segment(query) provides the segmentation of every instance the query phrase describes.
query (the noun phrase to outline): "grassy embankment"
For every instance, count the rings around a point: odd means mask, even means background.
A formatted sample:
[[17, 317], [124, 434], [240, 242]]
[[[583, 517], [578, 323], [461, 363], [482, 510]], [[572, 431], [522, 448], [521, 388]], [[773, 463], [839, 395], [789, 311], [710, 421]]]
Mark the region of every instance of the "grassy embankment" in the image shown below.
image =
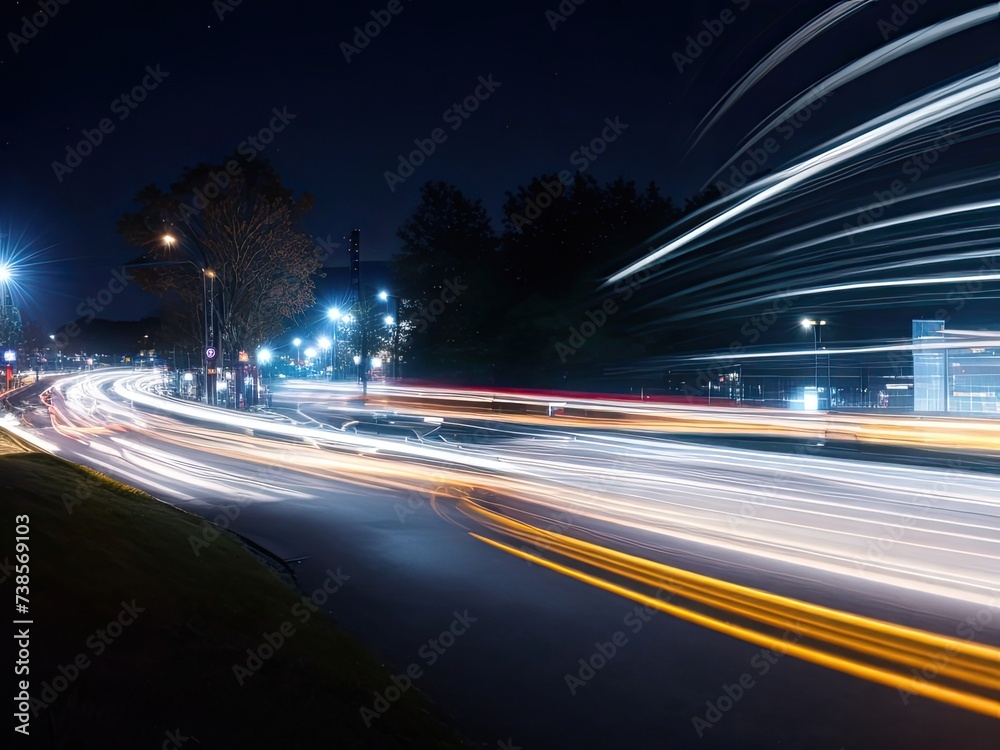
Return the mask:
[[[390, 676], [356, 641], [339, 631], [323, 614], [303, 605], [303, 598], [234, 538], [224, 533], [194, 555], [190, 537], [203, 538], [204, 521], [83, 468], [44, 454], [0, 450], [0, 475], [4, 489], [3, 551], [5, 566], [14, 563], [15, 515], [30, 517], [31, 694], [34, 699], [55, 698], [31, 720], [31, 744], [52, 747], [162, 747], [181, 736], [188, 747], [465, 748], [425, 710], [418, 695], [410, 690], [367, 729], [358, 710], [373, 705], [373, 691], [385, 692]], [[273, 655], [242, 674], [242, 685], [234, 674], [234, 664], [248, 669], [248, 648], [266, 655], [263, 634], [279, 633], [283, 622], [295, 629]], [[10, 570], [3, 589], [13, 599], [14, 571]], [[336, 611], [337, 597], [333, 594], [324, 609]], [[0, 432], [0, 447], [16, 448]], [[87, 664], [74, 675], [74, 660]]]

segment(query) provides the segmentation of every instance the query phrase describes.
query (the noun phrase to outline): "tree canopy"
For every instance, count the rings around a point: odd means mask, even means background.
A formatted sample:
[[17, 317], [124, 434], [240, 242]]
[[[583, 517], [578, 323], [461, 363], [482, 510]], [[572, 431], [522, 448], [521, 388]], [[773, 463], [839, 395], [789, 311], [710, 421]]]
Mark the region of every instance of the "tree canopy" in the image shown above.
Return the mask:
[[[649, 342], [625, 330], [625, 317], [600, 311], [605, 299], [594, 290], [627, 253], [683, 216], [681, 211], [651, 183], [644, 190], [621, 178], [601, 186], [592, 176], [577, 173], [565, 184], [554, 174], [541, 175], [507, 193], [502, 209], [502, 233], [498, 234], [480, 201], [467, 198], [458, 187], [442, 182], [424, 184], [418, 207], [397, 233], [404, 244], [394, 260], [394, 269], [408, 315], [408, 372], [412, 375], [473, 379], [483, 383], [486, 367], [496, 383], [563, 385], [568, 370], [583, 371], [595, 363], [640, 354]], [[589, 333], [585, 347], [569, 343], [583, 325]], [[446, 285], [454, 279], [462, 280], [461, 294], [451, 294]]]
[[494, 334], [496, 309], [499, 303], [495, 275], [497, 267], [499, 242], [481, 202], [468, 200], [457, 187], [443, 182], [427, 182], [421, 189], [421, 203], [413, 214], [397, 231], [403, 247], [394, 260], [395, 283], [401, 299], [400, 318], [409, 335], [408, 359], [418, 372], [463, 369], [477, 366], [488, 360], [488, 345]]
[[202, 164], [184, 171], [180, 179], [164, 191], [152, 184], [141, 189], [136, 197], [140, 210], [124, 214], [117, 228], [128, 243], [142, 249], [142, 254], [129, 265], [139, 287], [161, 296], [176, 294], [183, 300], [181, 329], [190, 330], [196, 342], [202, 339], [203, 285], [212, 292], [213, 329], [221, 332], [222, 349], [231, 357], [241, 351], [252, 352], [263, 343], [287, 330], [289, 319], [314, 305], [314, 276], [322, 265], [314, 239], [297, 229], [300, 218], [314, 203], [308, 194], [296, 198], [266, 161], [245, 162], [233, 157], [219, 164]]

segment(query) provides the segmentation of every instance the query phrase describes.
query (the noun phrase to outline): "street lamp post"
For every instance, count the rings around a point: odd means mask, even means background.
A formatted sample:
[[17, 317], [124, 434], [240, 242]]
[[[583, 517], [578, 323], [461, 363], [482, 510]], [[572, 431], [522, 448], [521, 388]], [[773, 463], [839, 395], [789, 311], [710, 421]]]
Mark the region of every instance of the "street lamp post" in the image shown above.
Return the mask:
[[[196, 263], [193, 259], [183, 259], [172, 261], [161, 261], [127, 264], [128, 268], [189, 264], [198, 270], [202, 280], [203, 302], [203, 335], [202, 360], [204, 368], [204, 375], [203, 380], [205, 391], [206, 404], [214, 403], [213, 393], [211, 393], [209, 375], [209, 368], [212, 363], [209, 359], [208, 350], [212, 345], [213, 340], [210, 336], [209, 329], [209, 321], [210, 317], [209, 306], [208, 279], [212, 278], [212, 290], [214, 299], [214, 272], [203, 264]], [[172, 246], [179, 241], [168, 233], [162, 237], [162, 241], [168, 246]]]
[[[216, 275], [212, 269], [205, 269], [203, 275], [203, 287], [207, 276], [209, 285], [206, 310], [206, 378], [208, 403], [216, 406], [218, 393], [217, 384], [217, 373], [219, 369], [217, 365], [216, 358], [221, 356], [221, 346], [216, 348], [215, 319], [215, 303], [214, 282]], [[212, 349], [216, 354], [210, 361], [208, 358], [208, 349]]]
[[[394, 337], [395, 331], [395, 318], [391, 315], [386, 315], [384, 318], [385, 325], [390, 328], [390, 335]], [[393, 378], [396, 378], [396, 372], [395, 341], [393, 347], [392, 363], [393, 361], [392, 374]]]
[[[214, 363], [209, 358], [209, 348], [214, 348], [211, 344], [213, 340], [210, 336], [210, 320], [208, 286], [207, 278], [212, 277], [213, 298], [214, 296], [214, 273], [203, 264], [200, 265], [193, 260], [182, 260], [175, 263], [188, 263], [198, 269], [201, 276], [203, 290], [203, 337], [202, 358], [204, 370], [203, 380], [205, 392], [205, 403], [211, 406], [214, 402], [214, 395], [209, 370]], [[163, 236], [163, 242], [169, 246], [177, 245], [179, 241], [173, 236], [169, 234]], [[174, 263], [169, 261], [164, 263], [141, 264], [139, 265], [166, 265]]]
[[328, 310], [328, 316], [331, 322], [333, 345], [331, 356], [331, 370], [330, 381], [335, 380], [336, 376], [338, 357], [337, 347], [338, 341], [338, 325], [342, 316], [340, 309], [335, 307]]
[[327, 358], [325, 352], [332, 351], [331, 340], [325, 336], [321, 336], [317, 341], [318, 348], [323, 354], [322, 358], [324, 369]]
[[0, 265], [0, 313], [5, 321], [7, 313], [8, 283], [12, 280], [13, 275], [10, 269], [7, 265]]
[[[822, 326], [826, 325], [827, 321], [823, 320], [803, 319], [801, 326], [812, 329], [814, 341], [814, 388], [817, 395], [817, 409], [819, 404], [818, 393], [818, 345], [822, 339]], [[827, 393], [827, 405], [829, 410], [829, 393]]]
[[295, 375], [297, 378], [299, 374], [300, 352], [300, 347], [302, 342], [300, 338], [295, 338], [292, 342], [296, 349], [295, 371]]
[[[12, 340], [7, 340], [15, 329], [12, 322], [13, 314], [13, 304], [8, 305], [9, 284], [13, 277], [11, 270], [6, 264], [1, 264], [0, 269], [0, 330], [4, 334], [2, 343], [6, 357], [7, 347], [13, 345], [16, 352], [17, 347]], [[9, 377], [13, 372], [10, 362], [5, 361], [0, 366], [4, 366], [4, 390], [11, 388], [11, 378]], [[14, 364], [19, 367], [19, 362]]]
[[[395, 380], [399, 378], [398, 360], [399, 327], [398, 314], [398, 298], [394, 295], [389, 295], [386, 291], [379, 292], [379, 298], [386, 302], [386, 314], [384, 319], [387, 326], [392, 327], [392, 375]], [[389, 312], [388, 299], [393, 299], [393, 311], [391, 315]]]
[[268, 349], [264, 348], [259, 350], [257, 354], [257, 361], [262, 370], [261, 377], [263, 381], [265, 396], [265, 404], [269, 409], [271, 405], [271, 393], [269, 385], [269, 377], [264, 378], [264, 371], [270, 376], [270, 370], [269, 365], [272, 359], [272, 352]]

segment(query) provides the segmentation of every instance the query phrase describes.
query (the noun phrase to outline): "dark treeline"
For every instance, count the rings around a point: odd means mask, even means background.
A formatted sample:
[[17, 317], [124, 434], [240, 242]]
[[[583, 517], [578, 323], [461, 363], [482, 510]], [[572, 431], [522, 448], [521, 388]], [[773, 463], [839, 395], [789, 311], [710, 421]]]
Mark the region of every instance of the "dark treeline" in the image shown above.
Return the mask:
[[712, 198], [698, 195], [680, 208], [653, 183], [643, 188], [621, 178], [603, 185], [579, 172], [563, 184], [556, 175], [543, 175], [505, 195], [499, 233], [481, 201], [466, 197], [456, 185], [433, 181], [422, 186], [420, 205], [398, 231], [402, 246], [392, 263], [401, 300], [400, 319], [407, 330], [405, 355], [407, 376], [500, 385], [569, 387], [591, 383], [606, 365], [663, 351], [662, 334], [644, 335], [636, 332], [635, 321], [649, 292], [638, 279], [601, 288], [607, 276], [641, 255], [642, 244]]

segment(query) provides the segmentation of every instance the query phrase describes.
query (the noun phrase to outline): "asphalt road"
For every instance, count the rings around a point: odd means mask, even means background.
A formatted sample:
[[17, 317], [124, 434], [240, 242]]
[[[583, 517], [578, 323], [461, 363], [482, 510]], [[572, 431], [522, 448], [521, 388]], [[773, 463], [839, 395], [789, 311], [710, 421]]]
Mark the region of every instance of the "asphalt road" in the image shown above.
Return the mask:
[[[294, 391], [276, 401], [278, 415], [205, 420], [200, 407], [159, 401], [131, 374], [101, 374], [63, 380], [45, 406], [38, 399], [45, 382], [11, 399], [24, 416], [22, 435], [63, 456], [146, 490], [165, 501], [217, 521], [290, 563], [302, 591], [311, 593], [337, 567], [352, 577], [327, 607], [328, 615], [370, 647], [398, 675], [410, 670], [414, 685], [467, 736], [484, 747], [567, 748], [801, 747], [806, 748], [942, 747], [995, 748], [999, 725], [995, 718], [880, 684], [720, 632], [503, 550], [473, 535], [511, 544], [500, 526], [483, 521], [483, 509], [685, 571], [986, 646], [1000, 644], [1000, 570], [995, 564], [1000, 536], [999, 483], [987, 472], [907, 466], [898, 462], [833, 459], [810, 452], [757, 452], [722, 441], [694, 442], [461, 418], [384, 413], [377, 425], [369, 410], [333, 391], [303, 400]], [[793, 646], [804, 637], [796, 629], [770, 629]], [[538, 558], [553, 558], [549, 545], [519, 546]], [[868, 551], [886, 533], [891, 544], [876, 557]], [[636, 585], [634, 590], [672, 602], [672, 595]]]

